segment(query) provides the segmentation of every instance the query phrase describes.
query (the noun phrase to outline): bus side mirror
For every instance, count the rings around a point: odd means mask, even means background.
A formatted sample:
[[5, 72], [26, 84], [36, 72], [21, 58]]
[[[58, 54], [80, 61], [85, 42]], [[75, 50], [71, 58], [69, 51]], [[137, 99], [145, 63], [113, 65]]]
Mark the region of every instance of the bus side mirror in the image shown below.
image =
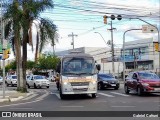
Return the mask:
[[96, 67], [99, 72], [101, 69], [101, 65], [99, 64], [97, 64]]
[[59, 73], [60, 73], [61, 64], [59, 63], [56, 68], [56, 72]]

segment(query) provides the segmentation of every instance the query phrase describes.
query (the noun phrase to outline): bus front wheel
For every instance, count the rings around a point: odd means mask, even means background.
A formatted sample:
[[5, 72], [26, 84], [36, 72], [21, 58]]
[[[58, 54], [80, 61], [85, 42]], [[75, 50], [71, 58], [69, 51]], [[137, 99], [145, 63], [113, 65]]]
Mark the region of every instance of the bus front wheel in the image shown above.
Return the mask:
[[92, 98], [96, 98], [96, 94], [94, 92], [92, 95]]
[[60, 97], [62, 100], [65, 99], [65, 95], [63, 94], [62, 93], [61, 88], [60, 90]]

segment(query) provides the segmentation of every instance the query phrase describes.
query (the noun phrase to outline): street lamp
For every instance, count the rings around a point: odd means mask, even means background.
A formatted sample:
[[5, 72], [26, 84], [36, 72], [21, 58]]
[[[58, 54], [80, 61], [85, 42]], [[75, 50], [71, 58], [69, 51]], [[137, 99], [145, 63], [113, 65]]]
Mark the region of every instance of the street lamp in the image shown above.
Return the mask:
[[95, 32], [93, 33], [98, 33], [101, 37], [105, 43], [107, 45], [108, 45], [104, 38], [103, 37], [99, 32]]
[[130, 30], [126, 30], [123, 35], [123, 81], [125, 81], [125, 34], [130, 31], [135, 30], [143, 30], [141, 29], [128, 29]]
[[[98, 33], [101, 37], [107, 46], [108, 46], [107, 42], [105, 40], [102, 35], [98, 32], [94, 32], [94, 33]], [[104, 72], [104, 61], [103, 63], [103, 74]]]

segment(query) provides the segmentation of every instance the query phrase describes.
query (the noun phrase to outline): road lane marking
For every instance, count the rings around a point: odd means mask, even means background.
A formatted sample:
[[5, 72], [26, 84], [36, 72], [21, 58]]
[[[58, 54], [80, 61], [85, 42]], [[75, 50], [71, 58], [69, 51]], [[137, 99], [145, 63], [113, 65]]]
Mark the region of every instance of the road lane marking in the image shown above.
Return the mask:
[[108, 94], [102, 93], [98, 93], [98, 94], [109, 97], [115, 97], [113, 96]]
[[135, 106], [110, 106], [113, 107], [137, 107]]
[[49, 95], [49, 93], [45, 93], [47, 94], [44, 94], [41, 96], [35, 99], [43, 99]]
[[34, 109], [32, 108], [8, 108], [11, 109]]
[[110, 92], [110, 93], [123, 96], [128, 97], [129, 95], [124, 94], [116, 92]]
[[60, 99], [61, 99], [59, 94], [55, 93], [56, 96]]
[[28, 100], [32, 98], [37, 96], [38, 94], [36, 94], [36, 93], [32, 95], [21, 100]]
[[85, 107], [83, 106], [60, 106], [63, 107], [74, 107], [72, 108], [79, 107]]
[[41, 99], [33, 101], [30, 102], [20, 103], [19, 103], [7, 105], [0, 106], [0, 108], [3, 107], [14, 106], [23, 105], [31, 103], [33, 103], [41, 101]]

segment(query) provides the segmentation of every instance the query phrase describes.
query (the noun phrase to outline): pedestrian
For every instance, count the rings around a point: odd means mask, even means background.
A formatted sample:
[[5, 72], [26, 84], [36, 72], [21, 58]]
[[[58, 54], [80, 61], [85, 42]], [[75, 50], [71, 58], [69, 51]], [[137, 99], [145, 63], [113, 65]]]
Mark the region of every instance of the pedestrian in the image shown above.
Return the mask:
[[57, 89], [58, 91], [60, 87], [59, 86], [60, 77], [58, 73], [57, 74], [55, 79], [56, 83]]

